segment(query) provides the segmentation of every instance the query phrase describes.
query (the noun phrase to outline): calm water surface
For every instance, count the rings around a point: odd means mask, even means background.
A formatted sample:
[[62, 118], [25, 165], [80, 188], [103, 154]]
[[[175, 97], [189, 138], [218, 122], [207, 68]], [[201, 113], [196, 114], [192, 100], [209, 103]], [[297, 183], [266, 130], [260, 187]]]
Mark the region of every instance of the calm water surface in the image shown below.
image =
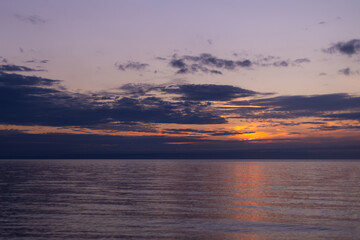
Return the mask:
[[1, 160], [0, 168], [0, 239], [197, 239], [352, 239], [360, 239], [360, 162], [338, 161], [289, 161], [263, 162], [184, 160]]

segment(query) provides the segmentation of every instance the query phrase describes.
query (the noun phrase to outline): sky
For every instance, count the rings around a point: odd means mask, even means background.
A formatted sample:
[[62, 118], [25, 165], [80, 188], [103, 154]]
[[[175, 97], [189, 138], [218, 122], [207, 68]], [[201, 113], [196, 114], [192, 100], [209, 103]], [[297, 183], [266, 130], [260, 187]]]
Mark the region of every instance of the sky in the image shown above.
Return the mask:
[[359, 1], [335, 1], [327, 0], [309, 1], [279, 0], [231, 1], [200, 0], [194, 1], [136, 0], [101, 1], [85, 0], [68, 1], [22, 0], [1, 0], [0, 5], [0, 110], [0, 158], [345, 158], [360, 159], [360, 28]]

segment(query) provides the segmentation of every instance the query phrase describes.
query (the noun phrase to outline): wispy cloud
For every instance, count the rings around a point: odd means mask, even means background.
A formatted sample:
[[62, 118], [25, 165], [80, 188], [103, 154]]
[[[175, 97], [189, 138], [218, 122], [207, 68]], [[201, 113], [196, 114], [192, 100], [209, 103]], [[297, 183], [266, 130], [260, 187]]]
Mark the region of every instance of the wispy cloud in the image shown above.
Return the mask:
[[186, 84], [182, 85], [178, 85], [166, 87], [162, 87], [162, 91], [173, 94], [179, 94], [181, 95], [180, 99], [195, 101], [228, 101], [236, 98], [252, 96], [256, 95], [257, 93], [253, 91], [233, 86], [229, 85], [224, 85], [202, 84]]
[[26, 72], [41, 71], [45, 71], [42, 69], [35, 69], [24, 66], [15, 65], [11, 64], [7, 64], [3, 65], [0, 65], [0, 71], [11, 72]]
[[346, 42], [339, 42], [324, 50], [324, 52], [331, 53], [339, 53], [350, 56], [360, 53], [360, 39], [353, 39]]
[[[256, 56], [252, 59], [250, 58], [246, 58], [239, 60], [225, 59], [214, 56], [208, 53], [204, 53], [197, 56], [184, 55], [179, 57], [176, 53], [169, 61], [169, 65], [173, 68], [177, 69], [177, 74], [185, 74], [189, 73], [191, 74], [198, 73], [219, 74], [223, 74], [223, 70], [232, 71], [237, 70], [242, 68], [249, 69], [253, 66], [258, 67], [280, 67], [299, 66], [302, 64], [310, 62], [310, 59], [306, 58], [300, 58], [293, 60], [284, 60], [279, 57], [271, 56], [263, 57], [265, 56]], [[234, 55], [238, 57], [240, 55], [236, 54]]]
[[293, 60], [286, 59], [286, 60], [276, 56], [264, 56], [258, 55], [260, 56], [256, 56], [252, 61], [252, 62], [254, 66], [263, 67], [292, 67], [301, 66], [302, 64], [311, 62], [311, 60], [307, 58], [300, 58]]
[[240, 68], [247, 68], [252, 65], [251, 61], [247, 59], [241, 60], [231, 60], [219, 58], [207, 53], [205, 53], [198, 56], [191, 56], [187, 55], [179, 57], [175, 54], [169, 63], [171, 67], [178, 69], [177, 73], [180, 74], [201, 72], [205, 73], [218, 74], [222, 74], [221, 70], [234, 70]]
[[31, 63], [44, 64], [49, 62], [50, 61], [46, 59], [42, 60], [33, 59], [31, 60], [24, 61], [27, 63]]
[[301, 117], [317, 117], [331, 119], [339, 118], [340, 119], [360, 119], [360, 97], [342, 93], [337, 94], [312, 95], [308, 96], [304, 95], [290, 96], [283, 96], [268, 98], [248, 100], [249, 101], [233, 101], [229, 103], [233, 105], [243, 106], [235, 110], [231, 110], [235, 115], [235, 117], [243, 118], [282, 119], [289, 119]]
[[0, 56], [0, 59], [2, 63], [6, 63], [7, 64], [8, 63], [7, 59]]
[[254, 133], [255, 132], [243, 131], [230, 131], [221, 129], [215, 130], [203, 130], [193, 129], [185, 128], [187, 129], [181, 128], [177, 129], [163, 129], [162, 132], [168, 134], [184, 134], [189, 135], [196, 134], [204, 134], [210, 136], [229, 136], [233, 135], [250, 134]]
[[358, 71], [353, 71], [349, 68], [351, 67], [346, 67], [348, 68], [341, 69], [337, 72], [340, 74], [342, 74], [347, 76], [356, 74], [360, 74], [359, 73]]
[[117, 63], [115, 65], [118, 69], [123, 71], [130, 70], [137, 70], [135, 71], [146, 70], [144, 69], [150, 65], [148, 64], [138, 62], [134, 62], [130, 61], [129, 62], [125, 64], [121, 64]]
[[20, 20], [24, 22], [30, 23], [35, 25], [39, 24], [43, 24], [47, 22], [45, 19], [37, 15], [29, 15], [15, 14], [15, 17]]

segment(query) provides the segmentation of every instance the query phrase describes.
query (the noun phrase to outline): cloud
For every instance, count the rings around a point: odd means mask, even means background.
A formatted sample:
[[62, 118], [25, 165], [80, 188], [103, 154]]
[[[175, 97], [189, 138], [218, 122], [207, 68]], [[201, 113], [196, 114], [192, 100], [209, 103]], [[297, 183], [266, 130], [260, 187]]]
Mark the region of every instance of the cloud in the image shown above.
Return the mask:
[[45, 59], [43, 60], [31, 59], [33, 60], [28, 60], [24, 62], [29, 63], [39, 63], [37, 64], [41, 63], [39, 64], [44, 64], [49, 62], [50, 61]]
[[351, 73], [351, 71], [349, 67], [348, 68], [340, 69], [339, 72], [340, 73], [344, 75], [350, 75]]
[[185, 65], [184, 60], [180, 59], [173, 59], [172, 61], [171, 59], [170, 65], [173, 67], [182, 69], [185, 68], [186, 64]]
[[320, 125], [322, 126], [314, 127], [313, 127], [309, 129], [314, 129], [324, 131], [330, 131], [343, 130], [356, 129], [360, 129], [360, 126], [356, 125], [357, 126], [349, 125], [342, 125], [344, 126], [334, 125], [331, 126], [327, 125]]
[[334, 53], [338, 52], [346, 55], [351, 56], [360, 52], [360, 39], [353, 39], [346, 42], [339, 42], [335, 44], [329, 48], [324, 50], [324, 52], [330, 53]]
[[342, 74], [347, 76], [357, 74], [359, 74], [359, 71], [352, 71], [348, 66], [347, 68], [341, 69], [337, 72], [340, 74]]
[[128, 63], [124, 64], [115, 64], [115, 65], [118, 69], [123, 71], [130, 70], [134, 70], [138, 71], [145, 70], [146, 67], [149, 66], [148, 64], [136, 62], [129, 61]]
[[13, 72], [26, 72], [39, 71], [43, 71], [45, 70], [39, 69], [35, 69], [23, 66], [14, 65], [10, 64], [5, 64], [7, 65], [0, 65], [0, 71]]
[[288, 67], [293, 66], [293, 67], [297, 66], [301, 66], [301, 64], [311, 62], [311, 60], [307, 58], [300, 58], [293, 60], [285, 60], [275, 56], [263, 56], [259, 55], [261, 56], [256, 56], [256, 57], [252, 62], [254, 66], [265, 67]]
[[241, 132], [235, 131], [217, 130], [204, 130], [192, 129], [186, 128], [188, 129], [166, 129], [162, 130], [163, 133], [170, 134], [185, 134], [189, 135], [196, 134], [203, 134], [211, 136], [224, 136], [237, 135], [253, 133], [255, 132]]
[[[226, 101], [231, 100], [237, 98], [253, 96], [263, 94], [253, 91], [230, 85], [202, 84], [176, 84], [178, 85], [168, 84], [157, 85], [149, 84], [125, 84], [118, 89], [122, 90], [126, 95], [130, 95], [138, 98], [144, 96], [154, 96], [154, 94], [159, 93], [167, 95], [168, 99], [171, 95], [172, 100], [199, 101]], [[173, 94], [181, 96], [172, 96]]]
[[357, 112], [345, 113], [336, 113], [328, 114], [323, 117], [326, 117], [335, 119], [350, 120], [355, 120], [360, 121], [360, 111], [358, 110]]
[[245, 102], [238, 102], [234, 101], [230, 104], [250, 104], [264, 106], [274, 108], [275, 110], [290, 111], [298, 110], [323, 111], [327, 111], [344, 110], [356, 108], [360, 107], [360, 97], [352, 96], [348, 94], [342, 93], [337, 94], [312, 95], [308, 96], [304, 95], [292, 96], [282, 96], [262, 99], [252, 100]]
[[210, 70], [210, 73], [213, 74], [217, 74], [221, 75], [223, 73], [221, 71], [215, 70]]
[[300, 59], [296, 59], [295, 58], [294, 63], [303, 64], [301, 63], [306, 63], [310, 62], [310, 59], [306, 58], [298, 58]]
[[[211, 106], [206, 103], [182, 100], [170, 101], [158, 97], [144, 96], [141, 98], [126, 97], [120, 93], [114, 94], [103, 92], [96, 94], [86, 94], [72, 93], [66, 90], [59, 85], [59, 81], [35, 77], [21, 76], [23, 75], [0, 73], [0, 108], [2, 112], [0, 116], [0, 123], [7, 124], [38, 125], [53, 126], [92, 126], [108, 124], [115, 122], [165, 123], [190, 124], [219, 124], [226, 123], [226, 119], [220, 116]], [[127, 86], [126, 90], [132, 89]]]
[[24, 22], [27, 22], [35, 25], [39, 24], [43, 24], [47, 22], [46, 20], [41, 17], [37, 15], [27, 15], [15, 14], [15, 17], [20, 20]]
[[286, 61], [281, 61], [277, 62], [274, 62], [273, 65], [279, 67], [280, 66], [281, 67], [285, 67], [289, 66], [289, 63]]
[[[127, 96], [135, 97], [139, 97], [144, 96], [151, 91], [156, 90], [154, 91], [158, 91], [158, 86], [157, 86], [150, 84], [125, 84], [118, 88], [121, 90], [126, 93]], [[149, 94], [148, 96], [150, 96]]]
[[201, 72], [205, 73], [218, 74], [222, 74], [221, 70], [234, 70], [240, 68], [247, 68], [252, 65], [251, 61], [247, 59], [243, 60], [231, 60], [218, 58], [212, 55], [207, 53], [203, 53], [198, 56], [191, 56], [187, 55], [179, 57], [175, 54], [169, 63], [171, 67], [178, 69], [177, 73], [180, 74]]
[[[67, 127], [67, 126], [94, 129], [104, 129], [118, 131], [145, 131], [144, 125], [164, 123], [183, 124], [224, 124], [231, 118], [256, 119], [293, 119], [301, 117], [315, 117], [323, 121], [346, 120], [360, 120], [360, 97], [347, 94], [335, 94], [264, 97], [268, 95], [230, 85], [200, 84], [179, 84], [175, 85], [167, 84], [158, 85], [152, 84], [126, 84], [117, 89], [106, 91], [84, 94], [68, 91], [61, 85], [61, 81], [31, 76], [25, 76], [18, 74], [10, 74], [2, 72], [0, 76], [0, 124], [33, 125]], [[222, 130], [207, 132], [201, 132], [209, 136], [214, 136], [242, 134], [238, 132]], [[215, 101], [223, 101], [222, 106], [212, 103]], [[146, 131], [155, 131], [153, 126]], [[226, 103], [232, 107], [227, 107]]]
[[36, 87], [53, 86], [57, 85], [61, 82], [58, 80], [54, 80], [43, 78], [32, 76], [25, 76], [17, 74], [13, 74], [3, 73], [0, 72], [0, 82], [2, 87], [18, 87], [20, 88], [26, 86], [38, 86]]
[[[197, 73], [218, 74], [222, 74], [224, 70], [230, 71], [234, 71], [242, 68], [249, 69], [253, 66], [262, 67], [280, 67], [299, 66], [302, 64], [311, 62], [309, 58], [300, 58], [293, 60], [284, 60], [279, 57], [271, 56], [264, 56], [260, 55], [256, 56], [252, 59], [233, 60], [229, 59], [225, 59], [214, 56], [208, 53], [204, 53], [197, 56], [185, 55], [179, 57], [178, 55], [174, 54], [172, 58], [169, 61], [169, 65], [173, 68], [177, 69], [177, 74], [192, 74]], [[240, 55], [235, 53], [234, 56], [238, 57]], [[165, 60], [162, 57], [161, 60]]]
[[[158, 94], [162, 93], [164, 98], [170, 99], [166, 101], [183, 101], [187, 104], [195, 104], [197, 102], [203, 107], [208, 106], [211, 110], [213, 114], [227, 116], [226, 118], [263, 119], [293, 119], [301, 117], [314, 117], [328, 121], [332, 119], [351, 119], [355, 120], [359, 119], [360, 105], [360, 97], [351, 95], [344, 93], [316, 95], [306, 95], [284, 96], [262, 98], [269, 95], [230, 85], [194, 84], [164, 85], [136, 84], [129, 84], [121, 87], [125, 94], [132, 96], [138, 99], [144, 98], [145, 99]], [[221, 107], [214, 107], [212, 101], [222, 101], [226, 104]], [[246, 98], [246, 100], [241, 100], [241, 98]], [[231, 107], [226, 107], [226, 105], [231, 105]], [[234, 105], [239, 107], [234, 109]], [[281, 125], [288, 125], [286, 123]]]
[[[233, 101], [228, 104], [232, 105], [245, 106], [231, 111], [237, 114], [237, 117], [244, 118], [257, 118], [270, 119], [275, 118], [287, 119], [301, 117], [312, 117], [333, 118], [354, 119], [358, 119], [360, 115], [360, 97], [356, 96], [352, 96], [344, 93], [332, 94], [316, 95], [304, 96], [300, 95], [296, 96], [282, 96], [269, 98], [257, 99], [245, 101]], [[345, 111], [352, 111], [352, 113], [342, 113]]]
[[7, 59], [0, 56], [0, 59], [2, 63], [8, 63]]
[[181, 99], [193, 101], [228, 101], [236, 98], [252, 96], [256, 95], [257, 93], [253, 91], [233, 86], [229, 85], [224, 85], [202, 84], [186, 84], [182, 85], [178, 85], [167, 87], [162, 88], [162, 91], [169, 93], [178, 94], [182, 95]]

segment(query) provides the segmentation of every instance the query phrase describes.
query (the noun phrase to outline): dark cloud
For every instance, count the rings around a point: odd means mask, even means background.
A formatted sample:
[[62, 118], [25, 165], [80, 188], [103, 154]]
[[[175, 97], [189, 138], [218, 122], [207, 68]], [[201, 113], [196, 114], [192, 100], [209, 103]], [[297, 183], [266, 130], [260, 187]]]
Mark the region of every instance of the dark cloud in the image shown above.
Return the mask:
[[346, 55], [351, 56], [360, 52], [360, 39], [353, 39], [346, 42], [339, 42], [335, 44], [329, 48], [324, 50], [325, 52], [330, 53], [334, 53], [338, 52]]
[[301, 124], [310, 124], [319, 125], [324, 124], [324, 122], [318, 121], [307, 121], [305, 122], [301, 122]]
[[333, 119], [350, 120], [356, 120], [360, 121], [360, 110], [356, 111], [358, 112], [344, 113], [334, 113], [325, 115], [325, 117], [331, 118]]
[[[103, 124], [97, 124], [89, 127], [94, 130], [101, 130], [105, 132], [103, 133], [111, 132], [109, 133], [124, 132], [130, 132], [151, 133], [158, 133], [158, 129], [155, 125], [157, 124], [148, 123], [134, 122], [118, 121], [114, 121], [116, 122], [107, 122]], [[80, 127], [72, 127], [72, 130], [78, 131], [81, 133], [88, 133], [88, 130]]]
[[218, 74], [220, 75], [223, 73], [221, 71], [215, 70], [210, 70], [210, 73], [214, 74]]
[[302, 110], [317, 111], [328, 111], [345, 110], [357, 108], [360, 108], [360, 97], [351, 96], [351, 95], [343, 93], [338, 94], [326, 94], [322, 95], [298, 96], [282, 96], [270, 98], [261, 99], [253, 100], [245, 102], [241, 101], [239, 102], [233, 101], [232, 104], [248, 104], [264, 106], [277, 110], [286, 111]]
[[[113, 94], [102, 93], [94, 94], [84, 94], [72, 93], [65, 90], [60, 86], [58, 81], [36, 77], [31, 77], [14, 74], [1, 73], [0, 78], [0, 105], [2, 113], [0, 116], [0, 122], [6, 124], [38, 125], [55, 126], [93, 126], [101, 124], [110, 124], [117, 121], [125, 122], [158, 123], [199, 124], [219, 124], [226, 123], [226, 119], [218, 115], [214, 109], [206, 103], [183, 100], [177, 101], [172, 100], [170, 101], [157, 97], [145, 96], [141, 98], [133, 98], [124, 96], [120, 93], [116, 96]], [[134, 91], [135, 87], [124, 86], [124, 89]]]
[[168, 98], [171, 94], [180, 95], [180, 97], [172, 97], [172, 100], [199, 101], [226, 101], [231, 100], [237, 98], [253, 96], [258, 95], [264, 95], [253, 91], [230, 85], [201, 84], [187, 84], [169, 85], [135, 84], [125, 84], [118, 89], [122, 90], [126, 95], [130, 95], [138, 98], [146, 96], [152, 96], [157, 93], [161, 93], [167, 95]]
[[253, 133], [255, 132], [241, 132], [235, 131], [217, 130], [207, 130], [189, 129], [166, 129], [162, 130], [163, 133], [172, 134], [205, 134], [211, 136], [225, 136], [236, 135]]
[[129, 70], [137, 70], [135, 71], [145, 70], [146, 67], [149, 66], [148, 64], [136, 62], [129, 61], [128, 63], [124, 64], [116, 64], [116, 67], [120, 70], [124, 71]]
[[27, 63], [39, 63], [44, 64], [49, 62], [49, 60], [45, 60], [47, 59], [43, 60], [31, 59], [33, 60], [24, 61]]
[[155, 86], [151, 84], [123, 84], [119, 89], [125, 92], [127, 96], [138, 97], [144, 96], [148, 94], [149, 92], [154, 90], [157, 91], [158, 91], [158, 86]]
[[[182, 102], [187, 105], [195, 107], [197, 102], [203, 109], [207, 106], [212, 109], [212, 113], [216, 115], [222, 114], [228, 116], [227, 118], [270, 119], [289, 119], [303, 117], [316, 117], [320, 119], [334, 119], [338, 118], [349, 119], [358, 119], [355, 113], [360, 111], [360, 97], [342, 93], [338, 94], [311, 95], [283, 96], [264, 98], [260, 98], [268, 95], [229, 85], [193, 84], [166, 85], [160, 86], [145, 84], [128, 84], [119, 88], [126, 94], [135, 98], [143, 104], [154, 96], [160, 93], [168, 100], [163, 102], [170, 102], [174, 101], [178, 103]], [[213, 107], [212, 101], [229, 101], [225, 104], [240, 106], [238, 108], [228, 107]], [[239, 100], [233, 101], [237, 98], [243, 98], [245, 97], [250, 100]], [[343, 115], [344, 111], [353, 113]]]
[[178, 85], [167, 87], [162, 88], [162, 91], [169, 93], [178, 94], [182, 95], [181, 99], [193, 101], [228, 101], [236, 98], [243, 97], [253, 96], [257, 94], [256, 92], [249, 90], [229, 85], [224, 85], [202, 84], [187, 84], [183, 85]]
[[279, 58], [281, 57], [273, 56], [266, 56], [258, 55], [260, 56], [256, 56], [254, 60], [252, 60], [252, 64], [255, 66], [264, 67], [281, 67], [300, 66], [301, 64], [310, 62], [310, 59], [306, 58], [300, 58], [293, 60], [286, 60]]
[[343, 130], [356, 129], [360, 129], [360, 126], [346, 125], [341, 126], [337, 125], [331, 125], [333, 126], [325, 125], [320, 125], [322, 126], [314, 127], [313, 127], [309, 129], [314, 129], [324, 131], [330, 131]]
[[294, 62], [298, 64], [305, 63], [311, 62], [310, 61], [310, 59], [306, 58], [298, 58], [300, 59], [295, 59]]
[[198, 56], [191, 56], [187, 55], [180, 57], [174, 55], [170, 62], [170, 66], [178, 69], [177, 73], [179, 74], [190, 73], [194, 73], [199, 72], [217, 74], [222, 74], [221, 69], [226, 70], [234, 70], [240, 68], [247, 68], [252, 65], [251, 61], [247, 59], [242, 61], [238, 60], [237, 61], [218, 58], [207, 53], [205, 53]]
[[111, 111], [110, 110], [113, 120], [131, 121], [165, 123], [194, 124], [217, 124], [226, 123], [225, 119], [217, 115], [207, 104], [203, 104], [198, 102], [182, 101], [172, 102], [174, 101], [167, 101], [157, 97], [148, 97], [141, 99], [134, 99], [123, 97], [114, 104], [115, 109]]
[[[10, 74], [2, 72], [0, 76], [0, 123], [3, 124], [72, 127], [121, 131], [156, 132], [156, 124], [161, 123], [188, 124], [220, 124], [227, 123], [227, 118], [260, 119], [278, 119], [287, 120], [281, 125], [294, 124], [288, 120], [300, 117], [316, 117], [322, 123], [337, 120], [360, 120], [360, 97], [344, 94], [332, 94], [305, 96], [284, 96], [260, 98], [266, 95], [249, 90], [229, 85], [195, 84], [162, 85], [142, 84], [127, 84], [110, 92], [101, 92], [82, 94], [71, 92], [62, 87], [60, 81], [32, 76], [25, 76], [17, 74]], [[177, 129], [165, 129], [170, 134], [175, 134], [176, 132], [205, 134], [209, 136], [221, 136], [239, 134], [244, 134], [244, 132], [221, 130]], [[239, 106], [237, 108], [224, 106], [218, 107], [211, 101], [230, 101], [226, 104]], [[245, 97], [250, 100], [238, 100]]]
[[183, 60], [179, 59], [173, 59], [170, 63], [171, 66], [173, 67], [182, 69], [185, 68], [186, 65]]
[[342, 74], [347, 76], [357, 74], [359, 74], [359, 71], [352, 71], [348, 66], [347, 68], [341, 69], [337, 72], [340, 74]]
[[207, 53], [205, 53], [198, 56], [183, 56], [183, 59], [189, 61], [200, 63], [202, 66], [206, 66], [213, 67], [221, 69], [233, 70], [238, 67], [250, 67], [251, 65], [251, 61], [249, 60], [237, 61], [224, 59], [218, 58]]
[[351, 71], [349, 67], [348, 68], [340, 69], [339, 72], [340, 73], [344, 75], [350, 75], [351, 73]]
[[5, 87], [20, 87], [18, 88], [25, 86], [36, 86], [40, 87], [47, 86], [52, 86], [56, 85], [60, 83], [60, 81], [43, 78], [32, 76], [25, 76], [17, 74], [13, 74], [3, 73], [0, 72], [0, 86]]
[[[235, 117], [246, 118], [257, 118], [270, 119], [274, 118], [287, 119], [301, 117], [339, 118], [346, 119], [359, 119], [360, 109], [360, 97], [348, 95], [349, 94], [327, 94], [323, 95], [303, 96], [283, 96], [245, 101], [233, 101], [228, 104], [241, 106], [245, 106], [245, 108], [241, 107], [235, 110], [230, 110], [238, 116]], [[351, 113], [340, 113], [344, 111], [354, 111]]]
[[15, 14], [15, 17], [20, 20], [26, 22], [36, 25], [38, 24], [42, 24], [46, 23], [46, 20], [39, 16], [35, 15], [27, 15]]
[[2, 63], [6, 63], [7, 65], [8, 62], [6, 58], [0, 57], [0, 59]]
[[[41, 125], [59, 126], [64, 125], [69, 125], [70, 122], [77, 122], [80, 117], [81, 119], [81, 111], [77, 111], [73, 108], [80, 103], [74, 100], [74, 97], [62, 90], [58, 85], [58, 81], [36, 77], [30, 77], [13, 74], [9, 74], [1, 73], [0, 78], [0, 101], [1, 111], [0, 122], [6, 124]], [[70, 116], [65, 115], [70, 114]]]
[[7, 65], [0, 65], [0, 71], [13, 72], [26, 72], [39, 71], [43, 71], [45, 70], [39, 69], [35, 69], [23, 66], [14, 65], [10, 64], [5, 64]]
[[[279, 67], [300, 66], [301, 64], [310, 62], [310, 59], [306, 58], [300, 58], [293, 60], [284, 60], [279, 57], [271, 56], [267, 56], [265, 57], [261, 55], [257, 56], [252, 60], [250, 59], [236, 60], [224, 59], [216, 57], [208, 53], [203, 53], [198, 56], [194, 56], [186, 55], [180, 57], [174, 54], [172, 58], [169, 62], [169, 65], [177, 70], [176, 74], [192, 74], [200, 72], [202, 73], [217, 74], [222, 74], [222, 70], [233, 71], [242, 68], [246, 68], [248, 69], [252, 66], [268, 67], [272, 66], [275, 67]], [[234, 54], [234, 56], [238, 57], [238, 54]]]
[[167, 58], [161, 57], [155, 57], [156, 60], [165, 61], [167, 61]]
[[277, 62], [274, 62], [273, 65], [279, 67], [285, 67], [289, 66], [289, 63], [286, 61], [281, 61]]

